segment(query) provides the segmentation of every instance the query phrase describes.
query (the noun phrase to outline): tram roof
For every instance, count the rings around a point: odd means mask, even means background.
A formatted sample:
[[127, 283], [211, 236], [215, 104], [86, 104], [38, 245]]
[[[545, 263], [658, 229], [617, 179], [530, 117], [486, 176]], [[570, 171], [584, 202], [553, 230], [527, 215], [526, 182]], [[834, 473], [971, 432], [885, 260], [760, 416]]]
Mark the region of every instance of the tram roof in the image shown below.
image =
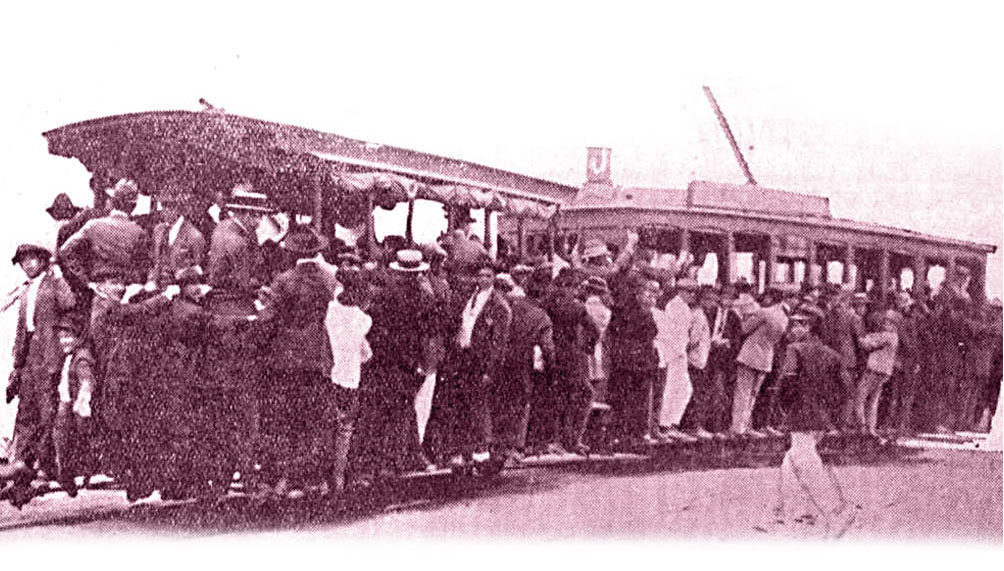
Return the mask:
[[696, 214], [725, 216], [795, 225], [822, 227], [931, 243], [943, 246], [960, 247], [992, 254], [998, 248], [990, 244], [937, 236], [911, 230], [831, 216], [828, 198], [790, 192], [756, 186], [693, 180], [686, 189], [623, 187], [592, 188], [584, 187], [582, 193], [575, 201], [562, 207], [562, 211], [569, 214], [594, 210], [663, 212], [678, 214]]
[[[354, 139], [311, 129], [209, 110], [205, 111], [154, 111], [110, 116], [65, 125], [44, 133], [51, 154], [78, 159], [91, 172], [103, 171], [159, 183], [180, 169], [189, 174], [200, 173], [222, 166], [231, 170], [254, 169], [266, 171], [275, 176], [308, 180], [319, 173], [356, 174], [363, 172], [386, 173], [423, 186], [461, 186], [502, 195], [507, 198], [553, 207], [577, 192], [575, 187], [457, 159]], [[299, 194], [292, 202], [303, 203], [309, 200], [310, 185], [300, 182], [279, 190], [280, 194]], [[456, 192], [424, 193], [431, 197], [456, 196]]]

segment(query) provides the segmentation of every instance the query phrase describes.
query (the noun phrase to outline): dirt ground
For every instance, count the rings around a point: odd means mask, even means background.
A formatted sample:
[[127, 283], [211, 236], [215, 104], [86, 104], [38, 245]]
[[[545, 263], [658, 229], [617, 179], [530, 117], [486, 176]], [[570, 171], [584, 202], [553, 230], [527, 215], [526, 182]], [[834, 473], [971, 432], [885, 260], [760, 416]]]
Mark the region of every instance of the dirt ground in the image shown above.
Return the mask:
[[777, 497], [778, 467], [705, 469], [634, 462], [596, 462], [508, 471], [492, 482], [421, 477], [353, 506], [336, 508], [307, 498], [260, 506], [238, 497], [216, 506], [148, 501], [129, 506], [121, 492], [85, 491], [75, 500], [58, 493], [35, 500], [19, 512], [6, 504], [0, 506], [0, 540], [65, 537], [105, 537], [109, 534], [179, 538], [254, 533], [337, 539], [406, 539], [419, 538], [506, 539], [667, 538], [699, 541], [740, 539], [769, 542], [778, 540], [834, 538], [869, 541], [928, 540], [1002, 546], [1002, 457], [1000, 453], [933, 449], [865, 465], [839, 465], [834, 468], [848, 501], [847, 515], [828, 530], [799, 488], [790, 481], [785, 488], [785, 517], [779, 517], [773, 510]]

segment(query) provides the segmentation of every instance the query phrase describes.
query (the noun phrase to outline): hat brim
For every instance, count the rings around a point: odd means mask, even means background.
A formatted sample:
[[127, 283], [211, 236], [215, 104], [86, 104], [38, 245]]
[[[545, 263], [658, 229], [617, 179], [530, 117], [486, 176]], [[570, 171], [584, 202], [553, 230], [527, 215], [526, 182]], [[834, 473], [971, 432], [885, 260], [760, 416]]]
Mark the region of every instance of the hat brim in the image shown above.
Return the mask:
[[71, 218], [81, 211], [84, 208], [76, 206], [68, 206], [56, 207], [50, 206], [44, 210], [51, 216], [56, 219], [65, 218]]
[[389, 268], [395, 271], [409, 273], [416, 273], [426, 271], [431, 267], [427, 262], [421, 262], [418, 266], [410, 267], [406, 267], [395, 261], [389, 264]]
[[230, 211], [257, 212], [265, 214], [273, 213], [277, 212], [274, 208], [258, 206], [235, 204], [225, 204], [225, 210]]

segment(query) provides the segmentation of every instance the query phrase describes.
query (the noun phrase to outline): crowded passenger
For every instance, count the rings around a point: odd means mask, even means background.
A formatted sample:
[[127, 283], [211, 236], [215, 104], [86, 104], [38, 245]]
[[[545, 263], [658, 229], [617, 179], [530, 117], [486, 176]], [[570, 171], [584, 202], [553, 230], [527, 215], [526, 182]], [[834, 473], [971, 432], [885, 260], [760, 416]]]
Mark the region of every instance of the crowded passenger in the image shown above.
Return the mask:
[[769, 288], [759, 297], [751, 283], [699, 285], [688, 254], [657, 256], [632, 232], [614, 261], [610, 245], [592, 237], [568, 254], [570, 262], [519, 260], [504, 268], [463, 227], [446, 233], [440, 244], [415, 244], [399, 235], [386, 237], [375, 260], [290, 217], [283, 218], [263, 190], [241, 181], [219, 199], [222, 216], [206, 242], [198, 198], [176, 187], [163, 193], [151, 236], [131, 217], [140, 188], [126, 178], [108, 188], [110, 210], [81, 210], [57, 196], [51, 214], [60, 220], [92, 213], [63, 243], [55, 258], [43, 247], [23, 243], [13, 255], [25, 274], [8, 400], [19, 398], [12, 462], [0, 472], [0, 495], [20, 506], [36, 493], [30, 482], [42, 474], [73, 495], [81, 477], [108, 472], [133, 501], [159, 491], [163, 499], [221, 498], [238, 482], [247, 494], [266, 500], [314, 490], [333, 497], [393, 480], [406, 472], [442, 468], [488, 472], [531, 455], [647, 450], [651, 446], [686, 446], [711, 439], [742, 447], [752, 439], [781, 436], [778, 428], [800, 434], [786, 465], [807, 465], [822, 434], [837, 428], [880, 436], [886, 427], [906, 435], [918, 429], [967, 430], [985, 425], [999, 395], [1001, 307], [967, 298], [955, 279], [932, 300], [900, 291], [886, 301], [832, 287], [804, 286], [799, 292]]

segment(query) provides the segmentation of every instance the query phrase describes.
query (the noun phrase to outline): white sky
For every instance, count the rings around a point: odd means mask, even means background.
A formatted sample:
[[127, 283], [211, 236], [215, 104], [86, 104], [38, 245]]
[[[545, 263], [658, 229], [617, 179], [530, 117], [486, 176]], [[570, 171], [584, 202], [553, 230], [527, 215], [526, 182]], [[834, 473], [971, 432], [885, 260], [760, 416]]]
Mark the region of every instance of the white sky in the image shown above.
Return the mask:
[[[613, 147], [613, 177], [616, 184], [683, 187], [692, 179], [741, 182], [743, 178], [700, 88], [711, 85], [761, 186], [829, 196], [834, 215], [1000, 245], [1002, 241], [1002, 129], [1001, 36], [993, 2], [962, 9], [942, 3], [896, 3], [880, 9], [869, 3], [842, 2], [826, 9], [806, 9], [802, 3], [701, 3], [700, 7], [617, 2], [569, 3], [504, 2], [490, 7], [461, 2], [385, 3], [372, 2], [236, 4], [213, 8], [179, 1], [148, 9], [127, 4], [23, 2], [7, 7], [0, 25], [0, 126], [0, 197], [0, 253], [12, 251], [17, 242], [52, 233], [43, 209], [62, 190], [79, 202], [88, 200], [87, 175], [77, 162], [48, 155], [41, 132], [70, 122], [120, 113], [164, 109], [197, 109], [200, 96], [231, 112], [469, 160], [577, 185], [584, 180], [586, 145]], [[1001, 254], [991, 257], [988, 285], [991, 295], [1001, 296]], [[0, 287], [9, 288], [22, 278], [12, 267], [0, 263]]]

